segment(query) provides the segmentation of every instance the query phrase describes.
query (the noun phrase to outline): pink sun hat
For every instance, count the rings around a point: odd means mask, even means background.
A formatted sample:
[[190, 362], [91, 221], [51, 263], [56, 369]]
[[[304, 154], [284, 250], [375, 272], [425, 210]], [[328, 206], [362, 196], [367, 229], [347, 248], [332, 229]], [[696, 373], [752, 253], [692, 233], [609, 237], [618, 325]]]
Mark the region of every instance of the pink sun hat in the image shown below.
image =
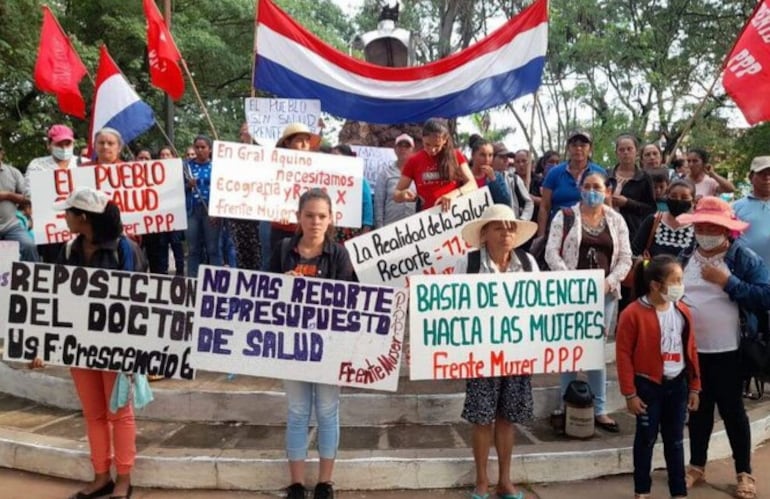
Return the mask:
[[698, 201], [694, 211], [691, 213], [680, 214], [676, 219], [679, 223], [686, 224], [708, 223], [724, 227], [732, 231], [741, 232], [748, 228], [749, 224], [736, 218], [731, 206], [725, 201], [717, 197], [709, 196], [705, 196]]

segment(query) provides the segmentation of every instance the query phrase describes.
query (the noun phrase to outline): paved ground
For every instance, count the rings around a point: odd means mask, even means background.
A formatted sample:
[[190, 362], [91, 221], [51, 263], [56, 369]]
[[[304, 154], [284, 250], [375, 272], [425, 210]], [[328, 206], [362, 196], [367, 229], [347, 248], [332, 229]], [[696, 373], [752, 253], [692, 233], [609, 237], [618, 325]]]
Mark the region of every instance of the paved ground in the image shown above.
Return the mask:
[[[633, 497], [632, 480], [629, 474], [581, 482], [550, 485], [536, 484], [529, 487], [527, 499], [608, 499]], [[0, 495], [5, 499], [50, 499], [67, 497], [78, 489], [80, 483], [0, 468]], [[694, 489], [688, 497], [695, 499], [725, 499], [732, 497], [734, 474], [731, 460], [721, 460], [707, 465], [708, 483]], [[133, 497], [137, 499], [221, 499], [239, 498], [272, 499], [282, 496], [278, 493], [268, 494], [241, 492], [137, 489]], [[364, 492], [339, 492], [336, 496], [342, 499], [400, 499], [430, 497], [445, 499], [458, 499], [470, 497], [467, 488], [456, 490]], [[765, 444], [754, 453], [753, 464], [756, 477], [763, 479], [758, 485], [759, 497], [770, 498], [770, 444]], [[658, 471], [654, 475], [653, 499], [668, 498], [664, 472]]]

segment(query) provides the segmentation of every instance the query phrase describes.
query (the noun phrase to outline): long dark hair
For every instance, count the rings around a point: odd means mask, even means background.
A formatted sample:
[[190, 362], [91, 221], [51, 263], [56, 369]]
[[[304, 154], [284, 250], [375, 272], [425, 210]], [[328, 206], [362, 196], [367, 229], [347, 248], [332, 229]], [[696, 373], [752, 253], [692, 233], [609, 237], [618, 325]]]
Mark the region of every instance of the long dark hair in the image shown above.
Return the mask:
[[647, 295], [650, 291], [650, 283], [653, 281], [663, 283], [670, 272], [671, 266], [676, 265], [681, 265], [679, 261], [674, 256], [666, 254], [662, 254], [656, 256], [649, 260], [646, 260], [637, 265], [635, 269], [635, 276], [634, 286], [635, 296], [640, 297]]
[[440, 179], [445, 180], [454, 180], [458, 175], [459, 166], [455, 154], [455, 146], [448, 126], [445, 120], [438, 118], [431, 118], [425, 122], [422, 132], [423, 136], [435, 134], [439, 134], [446, 138], [446, 142], [437, 155], [437, 162]]
[[111, 201], [105, 206], [104, 212], [100, 213], [86, 211], [76, 208], [68, 208], [68, 210], [76, 216], [85, 215], [86, 221], [92, 226], [92, 240], [94, 244], [103, 244], [118, 239], [123, 232], [123, 228], [120, 210], [116, 204]]
[[328, 241], [333, 241], [337, 231], [335, 230], [331, 198], [325, 191], [319, 188], [312, 188], [302, 194], [299, 200], [298, 213], [297, 234], [302, 236], [302, 231], [300, 221], [299, 219], [302, 211], [307, 202], [314, 200], [321, 200], [325, 201], [329, 209], [330, 218], [330, 222], [325, 235], [325, 239]]
[[550, 159], [551, 157], [556, 156], [561, 156], [558, 152], [554, 150], [547, 150], [537, 161], [535, 167], [534, 173], [540, 175], [545, 175], [545, 170], [546, 164]]

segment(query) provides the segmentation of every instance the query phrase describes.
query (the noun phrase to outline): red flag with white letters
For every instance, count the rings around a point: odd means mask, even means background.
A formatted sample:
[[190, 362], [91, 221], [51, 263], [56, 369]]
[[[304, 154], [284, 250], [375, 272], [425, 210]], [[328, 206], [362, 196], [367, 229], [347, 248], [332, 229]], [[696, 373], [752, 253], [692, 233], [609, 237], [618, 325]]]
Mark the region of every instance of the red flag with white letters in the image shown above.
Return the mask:
[[151, 81], [154, 86], [164, 91], [174, 100], [178, 100], [183, 96], [185, 87], [184, 80], [179, 64], [181, 56], [166, 24], [157, 7], [154, 0], [143, 0], [144, 10], [147, 21], [148, 57], [149, 61]]
[[728, 57], [725, 64], [723, 78], [723, 86], [741, 110], [748, 123], [755, 124], [764, 121], [770, 121], [770, 0], [762, 0], [757, 6]]
[[79, 84], [83, 77], [87, 74], [87, 70], [82, 61], [56, 19], [48, 7], [43, 5], [43, 20], [37, 57], [34, 69], [34, 81], [37, 88], [44, 92], [56, 95], [59, 107], [62, 112], [84, 120], [85, 114], [85, 102], [79, 88]]

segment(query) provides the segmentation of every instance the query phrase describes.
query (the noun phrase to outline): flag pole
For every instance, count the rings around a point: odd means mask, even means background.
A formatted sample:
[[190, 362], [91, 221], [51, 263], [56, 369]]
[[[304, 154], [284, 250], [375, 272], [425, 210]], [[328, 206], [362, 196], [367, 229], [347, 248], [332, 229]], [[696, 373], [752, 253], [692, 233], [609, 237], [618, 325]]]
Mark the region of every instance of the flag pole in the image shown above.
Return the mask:
[[250, 93], [252, 98], [256, 97], [256, 91], [254, 85], [254, 80], [256, 69], [257, 43], [259, 22], [258, 24], [259, 8], [261, 0], [257, 0], [255, 4], [254, 38], [252, 58], [251, 65], [252, 70], [251, 71], [249, 86], [250, 86]]
[[173, 142], [169, 137], [169, 136], [159, 122], [155, 119], [154, 121], [155, 125], [162, 135], [166, 141], [168, 147], [170, 147], [173, 153], [178, 157], [180, 156]]
[[[173, 101], [170, 95], [166, 94], [164, 99], [165, 115], [165, 126], [164, 135], [169, 145], [173, 148], [173, 142], [175, 134], [174, 123], [175, 110]], [[170, 33], [172, 16], [171, 0], [164, 0], [164, 19], [167, 29]], [[181, 54], [177, 47], [177, 52]]]
[[675, 143], [670, 155], [666, 159], [668, 163], [676, 149], [684, 136], [692, 127], [697, 116], [701, 111], [709, 97], [711, 97], [714, 89], [720, 79], [735, 48], [759, 9], [763, 5], [763, 1], [758, 1], [753, 9], [751, 14], [736, 38], [730, 50], [724, 60], [717, 75], [707, 93], [701, 101], [691, 117], [684, 127], [682, 132]]
[[182, 57], [181, 60], [183, 68], [185, 72], [190, 80], [191, 84], [199, 104], [202, 110], [212, 132], [213, 136], [215, 140], [219, 140], [217, 131], [214, 126], [210, 116], [208, 110], [203, 101], [201, 97], [196, 84], [191, 73], [184, 57]]

